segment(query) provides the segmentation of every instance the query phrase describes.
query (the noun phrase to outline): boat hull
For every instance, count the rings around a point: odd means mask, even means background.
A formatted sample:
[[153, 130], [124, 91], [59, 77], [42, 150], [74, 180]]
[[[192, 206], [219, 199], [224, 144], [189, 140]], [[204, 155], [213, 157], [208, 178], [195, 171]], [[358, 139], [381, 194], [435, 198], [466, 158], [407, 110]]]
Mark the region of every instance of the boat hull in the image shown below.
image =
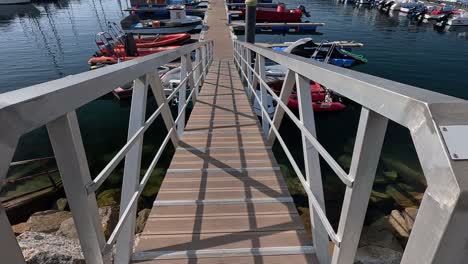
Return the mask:
[[29, 0], [0, 0], [0, 5], [7, 5], [22, 4], [26, 4], [32, 2]]

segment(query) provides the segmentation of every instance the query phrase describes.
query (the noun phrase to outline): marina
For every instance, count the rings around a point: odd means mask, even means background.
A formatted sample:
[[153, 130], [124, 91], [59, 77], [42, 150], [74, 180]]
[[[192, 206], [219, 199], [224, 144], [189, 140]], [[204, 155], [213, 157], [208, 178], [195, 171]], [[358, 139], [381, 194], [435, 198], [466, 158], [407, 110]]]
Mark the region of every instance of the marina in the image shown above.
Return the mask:
[[[313, 1], [261, 2], [253, 10], [250, 2], [227, 0], [193, 1], [188, 2], [89, 0], [0, 6], [0, 32], [6, 35], [3, 40], [0, 94], [0, 115], [8, 128], [0, 129], [0, 155], [7, 159], [0, 163], [0, 223], [2, 255], [8, 263], [29, 263], [37, 251], [46, 259], [59, 257], [92, 263], [327, 263], [433, 263], [462, 261], [467, 255], [462, 248], [444, 246], [463, 242], [467, 235], [456, 231], [463, 226], [453, 219], [463, 219], [464, 192], [466, 155], [464, 135], [467, 123], [466, 63], [468, 27], [463, 27], [467, 8], [461, 3]], [[47, 249], [48, 239], [74, 248]], [[443, 209], [437, 206], [440, 200], [449, 201]], [[10, 60], [13, 53], [21, 60]], [[7, 45], [15, 38], [17, 45]]]

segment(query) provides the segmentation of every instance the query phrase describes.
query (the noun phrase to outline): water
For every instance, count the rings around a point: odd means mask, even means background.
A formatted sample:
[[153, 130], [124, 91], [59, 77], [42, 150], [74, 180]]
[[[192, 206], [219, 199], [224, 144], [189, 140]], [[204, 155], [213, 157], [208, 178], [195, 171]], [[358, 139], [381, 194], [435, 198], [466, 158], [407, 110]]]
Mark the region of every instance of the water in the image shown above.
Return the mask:
[[[468, 57], [468, 29], [464, 28], [456, 32], [438, 32], [430, 25], [414, 25], [404, 16], [400, 16], [397, 12], [387, 15], [374, 9], [353, 7], [329, 0], [299, 1], [288, 0], [289, 6], [305, 5], [312, 15], [310, 21], [325, 22], [326, 26], [319, 28], [320, 34], [311, 36], [318, 42], [323, 39], [332, 40], [352, 40], [364, 43], [365, 47], [354, 50], [367, 58], [369, 63], [353, 68], [359, 71], [462, 98], [468, 99], [467, 61]], [[125, 14], [121, 11], [127, 4], [122, 0], [72, 0], [68, 1], [44, 2], [18, 6], [0, 6], [0, 89], [1, 93], [88, 70], [87, 61], [95, 50], [94, 37], [96, 33], [105, 29], [107, 21], [119, 21]], [[83, 139], [92, 174], [96, 175], [125, 142], [129, 108], [128, 103], [120, 103], [108, 95], [83, 107], [78, 112]], [[335, 114], [317, 114], [318, 137], [336, 159], [346, 159], [352, 149], [360, 107], [350, 103], [347, 111]], [[421, 174], [417, 159], [407, 130], [390, 123], [383, 152], [385, 159], [397, 162], [397, 166], [405, 165], [413, 172]], [[15, 161], [53, 154], [44, 128], [32, 132], [22, 138], [15, 155]], [[146, 158], [156, 150], [162, 139], [164, 129], [159, 122], [156, 126], [147, 132], [150, 136], [145, 140]], [[299, 134], [287, 120], [281, 129], [296, 156], [300, 156], [301, 149], [295, 148]], [[277, 42], [293, 41], [303, 36], [258, 35], [257, 40], [263, 42]], [[336, 178], [323, 163], [326, 189], [339, 189]], [[329, 201], [340, 201], [340, 193], [325, 191], [328, 198], [336, 196], [326, 202], [328, 207]], [[280, 162], [287, 165], [287, 160], [278, 146], [274, 146]], [[395, 170], [393, 163], [379, 166], [382, 171]], [[170, 155], [165, 155], [159, 167], [166, 167], [170, 160]], [[150, 100], [149, 110], [154, 110], [154, 101]], [[399, 180], [403, 181], [408, 177], [400, 175]], [[383, 187], [375, 186], [376, 191]], [[340, 208], [337, 204], [336, 211]]]

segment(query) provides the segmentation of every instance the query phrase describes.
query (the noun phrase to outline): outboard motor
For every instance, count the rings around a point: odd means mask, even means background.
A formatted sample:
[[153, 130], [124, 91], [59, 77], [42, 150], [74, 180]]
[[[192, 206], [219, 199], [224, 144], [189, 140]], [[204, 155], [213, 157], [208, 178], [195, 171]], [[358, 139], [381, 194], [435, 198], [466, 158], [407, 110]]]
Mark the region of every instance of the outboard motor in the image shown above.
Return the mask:
[[310, 13], [306, 10], [305, 6], [301, 5], [296, 9], [298, 9], [305, 15], [303, 16], [310, 17]]
[[124, 45], [125, 49], [125, 54], [128, 56], [138, 56], [138, 53], [137, 46], [132, 33], [128, 33], [126, 34], [125, 35], [125, 39], [124, 37], [125, 43]]

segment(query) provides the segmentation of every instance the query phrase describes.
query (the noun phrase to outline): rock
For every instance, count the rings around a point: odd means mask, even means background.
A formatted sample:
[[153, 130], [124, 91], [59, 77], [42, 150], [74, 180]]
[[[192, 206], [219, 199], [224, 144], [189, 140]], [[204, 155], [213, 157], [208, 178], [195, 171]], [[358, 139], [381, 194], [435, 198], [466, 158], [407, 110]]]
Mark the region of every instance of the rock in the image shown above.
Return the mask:
[[68, 239], [64, 237], [49, 234], [34, 232], [26, 232], [17, 237], [20, 248], [21, 248], [27, 264], [84, 264], [86, 263], [82, 254], [80, 244], [76, 241]]
[[400, 176], [406, 180], [410, 180], [413, 183], [417, 184], [422, 187], [426, 187], [427, 185], [426, 180], [422, 172], [422, 171], [412, 169], [401, 162], [399, 161], [387, 158], [381, 158], [381, 162], [383, 162], [384, 166], [391, 170], [394, 170], [398, 172]]
[[383, 172], [383, 176], [385, 176], [389, 180], [393, 182], [398, 178], [398, 173], [395, 171], [385, 171]]
[[403, 216], [405, 220], [407, 229], [410, 233], [413, 227], [414, 223], [414, 222], [418, 212], [418, 209], [416, 208], [405, 208], [404, 213], [403, 211]]
[[135, 229], [135, 233], [139, 233], [143, 232], [146, 222], [150, 214], [151, 210], [152, 209], [142, 209], [138, 214], [136, 221]]
[[399, 264], [402, 257], [402, 253], [391, 249], [382, 247], [374, 246], [367, 246], [358, 248], [355, 259], [355, 264]]
[[398, 241], [391, 231], [391, 225], [389, 224], [388, 217], [382, 217], [369, 226], [365, 227], [364, 228], [361, 234], [361, 237], [359, 245], [360, 247], [369, 246], [377, 246], [394, 250], [400, 252], [404, 252]]
[[370, 200], [371, 204], [375, 206], [381, 207], [385, 207], [389, 206], [393, 204], [393, 200], [391, 196], [385, 193], [376, 191], [372, 191], [371, 193]]
[[119, 218], [119, 208], [117, 207], [112, 207], [108, 206], [108, 207], [99, 208], [99, 214], [101, 219], [101, 223], [105, 237], [108, 238], [111, 234], [118, 222]]
[[[103, 231], [106, 238], [110, 236], [116, 225], [118, 221], [119, 217], [118, 212], [118, 208], [114, 207], [104, 207], [99, 209], [99, 214]], [[59, 229], [55, 234], [66, 237], [70, 239], [78, 239], [78, 236], [73, 219], [71, 218], [62, 222]]]
[[59, 198], [54, 204], [52, 208], [53, 210], [57, 210], [62, 211], [66, 210], [68, 206], [68, 202], [66, 198]]
[[98, 207], [113, 206], [119, 206], [120, 202], [121, 190], [119, 189], [108, 189], [98, 194], [97, 199], [97, 201]]
[[310, 213], [310, 209], [305, 207], [297, 207], [298, 211], [302, 219], [302, 221], [304, 225], [304, 229], [306, 230], [307, 235], [311, 241], [312, 237], [312, 233], [311, 222]]
[[57, 232], [56, 231], [56, 235], [62, 236], [71, 239], [78, 239], [78, 235], [75, 227], [73, 218], [70, 218], [62, 222]]
[[46, 233], [53, 233], [57, 231], [60, 227], [61, 223], [65, 220], [71, 218], [71, 213], [66, 211], [49, 210], [47, 211], [37, 212], [30, 216], [26, 224], [27, 226], [25, 231], [39, 232]]
[[392, 211], [389, 218], [389, 222], [393, 228], [393, 229], [397, 235], [401, 238], [405, 238], [406, 240], [409, 236], [409, 232], [408, 229], [406, 225], [406, 222], [404, 218], [398, 210], [392, 210]]
[[15, 235], [17, 235], [17, 236], [25, 232], [27, 227], [27, 226], [26, 222], [22, 222], [24, 223], [20, 223], [12, 226], [13, 232], [14, 230]]
[[407, 207], [416, 207], [416, 201], [414, 201], [408, 193], [400, 188], [396, 185], [391, 185], [386, 187], [386, 193], [392, 197], [398, 205], [404, 208]]

